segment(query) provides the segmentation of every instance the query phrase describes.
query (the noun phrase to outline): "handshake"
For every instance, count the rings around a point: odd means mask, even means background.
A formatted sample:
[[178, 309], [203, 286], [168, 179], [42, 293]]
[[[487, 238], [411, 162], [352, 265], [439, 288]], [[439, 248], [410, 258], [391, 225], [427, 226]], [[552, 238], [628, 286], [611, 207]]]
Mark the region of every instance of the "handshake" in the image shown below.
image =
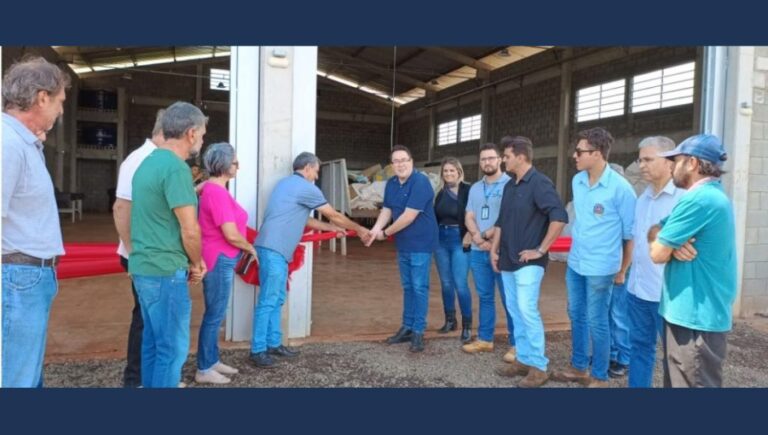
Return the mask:
[[378, 229], [374, 227], [370, 230], [364, 229], [364, 232], [358, 232], [358, 235], [366, 247], [370, 247], [375, 240], [383, 241], [387, 239], [387, 237], [384, 233], [383, 229]]

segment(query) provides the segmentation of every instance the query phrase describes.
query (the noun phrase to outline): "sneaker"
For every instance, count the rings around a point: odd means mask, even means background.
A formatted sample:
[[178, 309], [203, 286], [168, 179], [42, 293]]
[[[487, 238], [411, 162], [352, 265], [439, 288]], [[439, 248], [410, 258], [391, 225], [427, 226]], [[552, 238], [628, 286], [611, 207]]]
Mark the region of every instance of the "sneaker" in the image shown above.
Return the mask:
[[608, 373], [611, 378], [621, 378], [627, 375], [628, 369], [629, 369], [628, 365], [625, 365], [611, 360], [609, 368]]
[[525, 376], [528, 374], [531, 367], [514, 360], [510, 363], [506, 364], [502, 367], [498, 368], [495, 372], [500, 376], [508, 377]]
[[569, 366], [568, 368], [554, 372], [550, 379], [559, 382], [571, 382], [588, 383], [591, 378], [588, 372], [579, 370]]
[[546, 371], [542, 371], [534, 367], [530, 367], [528, 372], [526, 376], [517, 384], [519, 388], [536, 388], [540, 387], [546, 383], [549, 379], [549, 375]]
[[178, 383], [177, 388], [186, 388], [187, 386], [187, 384], [183, 382], [179, 382], [179, 385]]
[[236, 368], [227, 365], [221, 362], [217, 362], [212, 368], [214, 370], [219, 373], [223, 375], [231, 375], [238, 374], [239, 370]]
[[479, 339], [471, 343], [461, 346], [461, 350], [467, 353], [489, 352], [493, 352], [494, 348], [494, 342], [479, 340]]
[[215, 384], [227, 384], [231, 382], [231, 379], [227, 377], [215, 370], [212, 369], [205, 372], [198, 370], [195, 375], [195, 382], [202, 384], [206, 383]]
[[512, 346], [505, 354], [503, 357], [503, 361], [507, 363], [512, 363], [516, 361], [516, 347]]

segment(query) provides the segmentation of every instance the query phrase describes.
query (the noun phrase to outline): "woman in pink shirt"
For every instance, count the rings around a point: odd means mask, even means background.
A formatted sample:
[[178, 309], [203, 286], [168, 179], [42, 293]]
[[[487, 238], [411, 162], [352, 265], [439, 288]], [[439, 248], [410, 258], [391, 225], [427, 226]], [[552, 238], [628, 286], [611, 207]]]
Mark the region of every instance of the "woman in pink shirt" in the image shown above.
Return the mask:
[[195, 382], [202, 383], [227, 384], [232, 380], [225, 375], [237, 374], [238, 370], [223, 363], [219, 359], [218, 339], [220, 326], [225, 314], [231, 292], [234, 276], [234, 269], [241, 252], [255, 254], [255, 249], [246, 239], [247, 212], [235, 201], [226, 188], [227, 182], [236, 176], [239, 167], [234, 148], [229, 143], [217, 143], [210, 146], [204, 154], [203, 161], [210, 177], [201, 190], [199, 204], [199, 221], [202, 237], [202, 255], [209, 271], [202, 281], [205, 301], [205, 310], [199, 333], [197, 360], [198, 368], [195, 377]]

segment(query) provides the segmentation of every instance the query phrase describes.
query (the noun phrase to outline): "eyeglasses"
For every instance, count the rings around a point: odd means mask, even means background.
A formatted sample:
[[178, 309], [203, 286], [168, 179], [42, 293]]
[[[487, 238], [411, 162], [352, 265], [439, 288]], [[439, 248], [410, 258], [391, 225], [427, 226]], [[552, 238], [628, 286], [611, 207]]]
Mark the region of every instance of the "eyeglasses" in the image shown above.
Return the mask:
[[403, 164], [411, 161], [411, 159], [409, 158], [407, 159], [392, 160], [392, 164], [394, 165]]
[[636, 159], [636, 163], [639, 165], [643, 163], [649, 164], [658, 158], [659, 157], [642, 157], [644, 158], [640, 158]]
[[495, 157], [489, 157], [481, 158], [479, 159], [481, 163], [490, 162], [497, 160], [499, 157], [497, 156], [493, 156]]
[[236, 161], [232, 162], [232, 164], [235, 168], [239, 169], [239, 161]]
[[579, 158], [582, 154], [587, 153], [591, 154], [598, 151], [599, 150], [589, 150], [581, 149], [577, 147], [577, 148], [574, 149], [574, 151]]

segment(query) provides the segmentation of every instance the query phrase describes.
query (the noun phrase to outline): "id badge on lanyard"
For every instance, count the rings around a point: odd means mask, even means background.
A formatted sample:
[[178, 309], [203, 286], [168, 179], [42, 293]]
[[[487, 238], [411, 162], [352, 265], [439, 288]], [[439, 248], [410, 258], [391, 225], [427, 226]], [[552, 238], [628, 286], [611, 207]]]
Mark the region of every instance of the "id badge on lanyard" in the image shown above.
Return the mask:
[[485, 220], [489, 219], [490, 212], [490, 208], [488, 205], [484, 205], [481, 209], [481, 216], [480, 216], [482, 220]]

